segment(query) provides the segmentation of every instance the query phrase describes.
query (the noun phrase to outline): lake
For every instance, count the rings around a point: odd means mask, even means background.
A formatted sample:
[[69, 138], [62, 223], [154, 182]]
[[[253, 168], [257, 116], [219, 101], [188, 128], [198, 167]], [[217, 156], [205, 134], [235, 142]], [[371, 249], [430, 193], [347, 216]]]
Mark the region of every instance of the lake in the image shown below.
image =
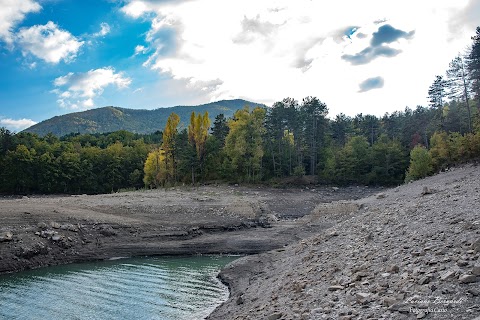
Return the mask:
[[157, 257], [125, 259], [51, 267], [8, 275], [0, 276], [0, 319], [163, 319], [203, 319], [214, 310], [217, 306], [228, 298], [228, 289], [215, 277], [220, 269], [228, 263], [238, 258], [233, 256], [194, 256], [190, 257]]

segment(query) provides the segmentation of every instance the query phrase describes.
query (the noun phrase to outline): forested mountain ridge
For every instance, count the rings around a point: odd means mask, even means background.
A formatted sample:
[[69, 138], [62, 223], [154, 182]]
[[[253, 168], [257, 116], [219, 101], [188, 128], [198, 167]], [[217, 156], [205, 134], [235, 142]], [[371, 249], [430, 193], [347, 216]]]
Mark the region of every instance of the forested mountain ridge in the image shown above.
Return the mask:
[[[182, 120], [188, 120], [192, 112], [203, 113], [207, 111], [213, 119], [219, 114], [223, 114], [227, 117], [232, 116], [236, 110], [243, 108], [245, 105], [256, 106], [260, 104], [240, 99], [233, 100], [224, 100], [196, 106], [179, 106], [149, 110], [130, 109], [111, 106], [57, 116], [39, 123], [24, 130], [24, 132], [34, 133], [40, 136], [44, 136], [49, 133], [59, 137], [73, 133], [88, 134], [114, 132], [115, 131], [124, 130], [135, 133], [148, 134], [164, 128], [169, 115], [173, 112], [179, 115]], [[181, 123], [179, 127], [184, 127], [186, 123]]]

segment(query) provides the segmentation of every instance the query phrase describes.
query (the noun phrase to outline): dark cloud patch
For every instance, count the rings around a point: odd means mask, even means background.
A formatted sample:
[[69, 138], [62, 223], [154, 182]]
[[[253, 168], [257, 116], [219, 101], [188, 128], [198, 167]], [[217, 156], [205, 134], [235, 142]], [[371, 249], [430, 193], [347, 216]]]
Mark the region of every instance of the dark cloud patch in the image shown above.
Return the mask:
[[402, 38], [408, 39], [412, 38], [415, 33], [415, 31], [406, 32], [395, 28], [388, 24], [379, 27], [378, 31], [373, 33], [373, 37], [371, 41], [371, 46], [379, 46], [383, 44], [386, 44], [394, 42]]
[[[377, 31], [373, 33], [372, 38], [370, 42], [370, 46], [359, 52], [353, 55], [346, 54], [342, 56], [342, 59], [349, 62], [353, 65], [361, 65], [366, 64], [379, 57], [393, 57], [401, 53], [401, 50], [392, 48], [386, 45], [387, 44], [394, 42], [402, 38], [409, 39], [414, 36], [415, 31], [406, 32], [395, 28], [387, 24], [380, 27]], [[361, 38], [367, 37], [363, 33], [361, 37], [357, 33], [357, 37]]]
[[244, 17], [241, 23], [242, 31], [238, 35], [233, 38], [233, 43], [248, 44], [254, 41], [259, 37], [268, 37], [275, 32], [281, 25], [275, 24], [268, 22], [261, 22], [259, 14], [255, 18], [251, 19]]
[[368, 47], [358, 53], [354, 55], [343, 55], [341, 58], [349, 62], [353, 65], [361, 65], [366, 64], [370, 62], [380, 56], [387, 57], [393, 57], [401, 53], [401, 50], [394, 49], [387, 46], [382, 46], [378, 47]]
[[363, 39], [367, 37], [369, 35], [367, 35], [363, 33], [360, 32], [356, 34], [356, 37], [360, 39]]
[[368, 78], [359, 84], [359, 88], [360, 88], [359, 92], [366, 92], [374, 89], [378, 89], [383, 87], [384, 85], [384, 80], [382, 77], [378, 76], [376, 77]]

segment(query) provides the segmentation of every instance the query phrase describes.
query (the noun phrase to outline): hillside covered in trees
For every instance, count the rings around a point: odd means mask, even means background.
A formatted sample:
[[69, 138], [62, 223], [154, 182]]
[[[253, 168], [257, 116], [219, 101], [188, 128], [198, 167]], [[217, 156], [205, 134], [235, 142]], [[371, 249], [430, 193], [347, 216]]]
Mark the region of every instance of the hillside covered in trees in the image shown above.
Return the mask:
[[24, 132], [34, 133], [40, 136], [44, 136], [51, 133], [58, 137], [73, 133], [87, 134], [106, 133], [123, 130], [135, 133], [148, 134], [153, 132], [165, 126], [166, 120], [171, 112], [176, 112], [183, 120], [188, 120], [191, 112], [207, 112], [214, 117], [219, 114], [223, 114], [228, 117], [232, 116], [236, 110], [242, 108], [247, 104], [254, 104], [251, 102], [239, 99], [233, 100], [224, 100], [196, 106], [179, 106], [168, 108], [160, 108], [153, 110], [142, 110], [121, 108], [112, 106], [108, 107], [100, 108], [58, 116], [52, 118], [41, 122], [24, 130]]
[[196, 109], [187, 116], [172, 112], [163, 127], [155, 126], [150, 129], [151, 134], [142, 134], [125, 131], [97, 134], [71, 134], [59, 138], [53, 134], [42, 136], [28, 132], [13, 134], [4, 128], [0, 130], [0, 192], [15, 193], [100, 193], [116, 191], [123, 188], [159, 187], [184, 183], [196, 183], [217, 180], [229, 182], [282, 182], [284, 178], [308, 176], [316, 177], [319, 183], [339, 185], [359, 184], [366, 185], [394, 185], [424, 177], [451, 165], [480, 157], [480, 26], [467, 55], [454, 58], [444, 76], [436, 76], [428, 92], [431, 104], [379, 116], [357, 114], [354, 118], [341, 114], [328, 118], [328, 106], [315, 97], [307, 97], [300, 101], [290, 98], [274, 103], [272, 107], [250, 105], [240, 108], [230, 117], [220, 112], [214, 116]]

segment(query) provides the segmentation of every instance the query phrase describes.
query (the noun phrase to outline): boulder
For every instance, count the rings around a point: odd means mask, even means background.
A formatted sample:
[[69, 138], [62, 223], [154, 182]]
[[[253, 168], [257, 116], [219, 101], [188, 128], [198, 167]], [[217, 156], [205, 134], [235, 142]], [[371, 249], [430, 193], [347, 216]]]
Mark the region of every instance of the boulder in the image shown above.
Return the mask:
[[0, 236], [0, 242], [8, 242], [13, 240], [13, 233], [9, 231], [8, 231], [4, 233]]

